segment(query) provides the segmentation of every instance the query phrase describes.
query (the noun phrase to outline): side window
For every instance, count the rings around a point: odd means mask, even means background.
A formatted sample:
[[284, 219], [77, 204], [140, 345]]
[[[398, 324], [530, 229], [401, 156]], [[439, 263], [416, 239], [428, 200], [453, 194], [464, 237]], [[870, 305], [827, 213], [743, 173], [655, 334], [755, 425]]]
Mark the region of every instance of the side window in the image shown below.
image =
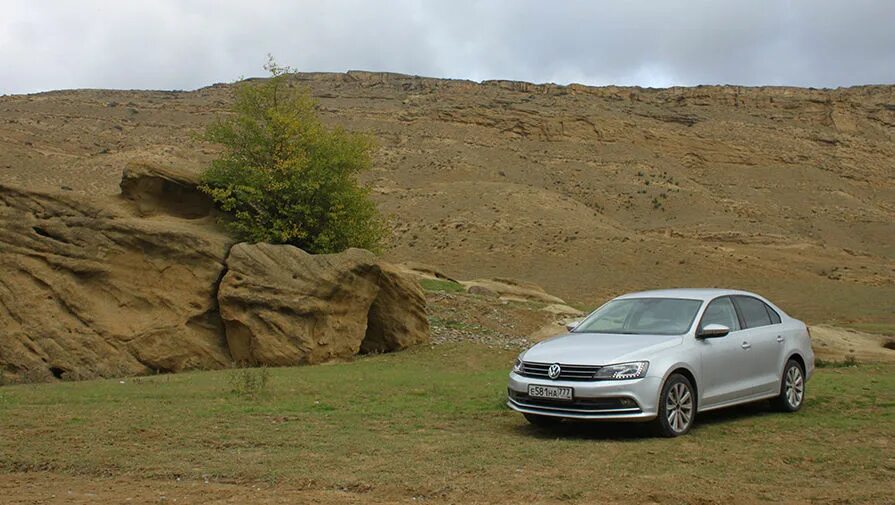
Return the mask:
[[729, 328], [733, 331], [740, 329], [738, 318], [734, 306], [729, 297], [723, 297], [714, 300], [708, 305], [703, 315], [700, 325], [700, 329], [710, 324], [720, 324]]
[[781, 323], [781, 319], [779, 315], [776, 311], [766, 304], [765, 305], [767, 311], [771, 321], [771, 324], [779, 324]]
[[736, 296], [736, 303], [745, 322], [746, 328], [751, 328], [771, 325], [771, 318], [769, 314], [768, 309], [764, 303], [756, 298], [745, 296]]

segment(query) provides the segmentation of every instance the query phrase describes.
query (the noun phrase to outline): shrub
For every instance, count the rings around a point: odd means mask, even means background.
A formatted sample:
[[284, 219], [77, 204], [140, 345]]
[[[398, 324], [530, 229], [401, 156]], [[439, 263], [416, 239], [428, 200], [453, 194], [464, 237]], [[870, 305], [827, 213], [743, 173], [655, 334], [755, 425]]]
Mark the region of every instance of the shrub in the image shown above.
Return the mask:
[[231, 392], [240, 397], [251, 399], [256, 399], [266, 391], [270, 375], [268, 368], [260, 367], [262, 368], [236, 368], [228, 372], [227, 379], [231, 389]]
[[322, 124], [315, 109], [316, 105], [306, 92], [289, 81], [289, 68], [277, 66], [271, 59], [265, 67], [271, 74], [270, 78], [260, 81], [244, 81], [236, 86], [232, 114], [220, 118], [206, 129], [205, 139], [223, 146], [224, 152], [203, 174], [201, 187], [227, 215], [223, 224], [241, 241], [291, 244], [312, 253], [339, 252], [352, 246], [377, 251], [385, 234], [385, 227], [367, 189], [358, 184], [357, 175], [371, 168], [372, 140], [367, 136], [348, 132], [341, 128], [329, 128]]

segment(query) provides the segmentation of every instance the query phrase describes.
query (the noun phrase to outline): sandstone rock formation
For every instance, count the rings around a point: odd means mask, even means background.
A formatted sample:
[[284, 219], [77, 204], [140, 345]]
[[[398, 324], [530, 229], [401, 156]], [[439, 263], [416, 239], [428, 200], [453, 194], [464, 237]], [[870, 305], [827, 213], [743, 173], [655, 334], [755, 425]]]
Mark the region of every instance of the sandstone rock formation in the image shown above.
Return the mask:
[[214, 205], [210, 198], [198, 189], [198, 173], [185, 170], [178, 170], [144, 162], [131, 162], [124, 168], [120, 185], [122, 197], [133, 204], [140, 216], [149, 216], [161, 213], [188, 219], [195, 219], [210, 216], [214, 211]]
[[[313, 363], [363, 352], [386, 352], [429, 340], [424, 298], [416, 281], [364, 251], [352, 250], [338, 255], [314, 256], [289, 246], [245, 245], [232, 246], [232, 240], [216, 226], [210, 201], [196, 189], [195, 173], [139, 163], [128, 165], [121, 183], [121, 195], [104, 197], [67, 192], [41, 192], [0, 184], [0, 372], [28, 380], [124, 375], [230, 366], [235, 360], [267, 365]], [[217, 303], [220, 297], [227, 323], [225, 328]], [[220, 294], [217, 287], [229, 266]]]
[[850, 357], [862, 363], [872, 362], [895, 363], [895, 350], [885, 347], [886, 343], [894, 339], [890, 336], [868, 333], [852, 329], [823, 325], [811, 326], [812, 346], [818, 359], [830, 361], [840, 361]]
[[44, 370], [58, 377], [66, 375], [73, 377], [220, 367], [230, 362], [219, 323], [215, 291], [231, 240], [210, 224], [169, 218], [137, 219], [112, 199], [89, 198], [82, 195], [38, 193], [0, 185], [0, 364], [17, 374]]
[[367, 331], [361, 344], [361, 352], [366, 353], [391, 352], [429, 341], [429, 324], [426, 312], [426, 298], [414, 278], [403, 273], [396, 266], [383, 262], [379, 262], [378, 294], [370, 308]]
[[227, 272], [221, 283], [218, 295], [220, 310], [234, 361], [254, 364], [285, 365], [320, 362], [335, 358], [344, 358], [361, 352], [382, 352], [395, 350], [429, 340], [424, 297], [416, 282], [389, 265], [382, 264], [369, 252], [356, 249], [337, 254], [312, 255], [289, 245], [239, 244], [232, 248], [227, 261]]
[[476, 292], [487, 295], [492, 293], [504, 300], [515, 301], [532, 301], [553, 304], [565, 304], [565, 301], [544, 291], [544, 289], [534, 283], [518, 281], [513, 279], [501, 278], [496, 279], [478, 279], [460, 282], [469, 292], [475, 294]]

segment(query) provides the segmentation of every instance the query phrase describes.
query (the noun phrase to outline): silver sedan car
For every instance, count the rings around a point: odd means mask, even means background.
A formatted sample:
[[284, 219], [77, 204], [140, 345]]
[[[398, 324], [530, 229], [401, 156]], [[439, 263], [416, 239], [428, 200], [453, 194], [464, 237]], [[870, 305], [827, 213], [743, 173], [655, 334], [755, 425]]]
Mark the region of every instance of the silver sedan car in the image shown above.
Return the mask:
[[627, 294], [609, 301], [578, 323], [569, 324], [569, 333], [540, 342], [519, 355], [510, 374], [507, 405], [538, 426], [552, 425], [564, 419], [652, 421], [660, 435], [672, 437], [684, 434], [692, 427], [697, 413], [770, 398], [779, 409], [790, 413], [799, 410], [805, 398], [805, 384], [815, 370], [808, 328], [765, 298], [750, 292], [716, 289], [674, 289]]

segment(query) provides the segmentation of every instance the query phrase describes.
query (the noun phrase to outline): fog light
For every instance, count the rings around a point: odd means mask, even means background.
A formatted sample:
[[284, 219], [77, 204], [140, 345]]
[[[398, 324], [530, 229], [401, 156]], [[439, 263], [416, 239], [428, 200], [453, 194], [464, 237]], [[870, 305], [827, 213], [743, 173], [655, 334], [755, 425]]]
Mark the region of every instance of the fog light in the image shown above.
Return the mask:
[[635, 407], [637, 403], [633, 400], [629, 398], [622, 398], [619, 400], [619, 404], [623, 407]]

